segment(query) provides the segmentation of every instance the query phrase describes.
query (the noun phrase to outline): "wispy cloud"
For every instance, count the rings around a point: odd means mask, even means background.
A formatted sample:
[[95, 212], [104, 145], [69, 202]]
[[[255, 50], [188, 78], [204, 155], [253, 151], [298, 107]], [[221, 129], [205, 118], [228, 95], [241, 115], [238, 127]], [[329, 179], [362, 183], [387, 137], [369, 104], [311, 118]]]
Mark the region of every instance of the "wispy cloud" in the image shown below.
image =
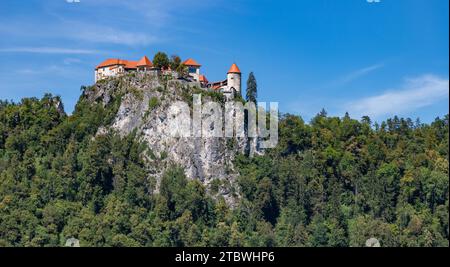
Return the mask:
[[350, 102], [345, 105], [346, 110], [353, 116], [362, 116], [367, 115], [374, 118], [377, 118], [381, 116], [390, 116], [404, 114], [420, 108], [429, 106], [443, 99], [448, 99], [449, 95], [449, 78], [445, 79], [434, 75], [425, 75], [415, 78], [406, 80], [403, 86], [398, 89], [389, 90], [379, 95], [365, 98]]
[[15, 73], [17, 73], [23, 76], [23, 75], [27, 76], [46, 75], [70, 76], [77, 74], [75, 69], [72, 67], [65, 65], [45, 65], [43, 66], [33, 66], [17, 69], [16, 68]]
[[348, 74], [340, 78], [339, 81], [342, 83], [347, 83], [355, 80], [366, 75], [383, 67], [384, 67], [384, 64], [377, 64], [359, 69]]
[[57, 47], [11, 47], [7, 48], [0, 48], [0, 53], [32, 53], [53, 54], [97, 54], [101, 53], [101, 52], [97, 50], [81, 49], [76, 49]]
[[78, 4], [69, 4], [62, 1], [51, 1], [43, 3], [36, 2], [36, 15], [22, 17], [12, 14], [0, 18], [0, 34], [7, 39], [22, 41], [24, 46], [32, 40], [43, 40], [54, 43], [64, 43], [71, 42], [76, 45], [81, 46], [88, 44], [92, 47], [96, 45], [118, 45], [139, 47], [170, 41], [176, 36], [173, 32], [179, 33], [198, 28], [193, 26], [189, 22], [195, 14], [212, 6], [219, 5], [218, 1], [210, 1], [204, 0], [188, 1], [166, 0], [168, 1], [152, 0], [145, 1], [137, 0], [93, 0], [91, 1], [82, 1]]
[[384, 63], [376, 63], [378, 64], [373, 64], [365, 67], [350, 71], [350, 72], [341, 75], [331, 80], [323, 82], [318, 83], [317, 88], [317, 90], [328, 90], [334, 88], [338, 88], [346, 85], [354, 81], [370, 74], [386, 66], [385, 65]]
[[80, 59], [76, 58], [66, 58], [63, 60], [63, 64], [66, 65], [70, 65], [79, 63], [83, 62]]
[[100, 44], [98, 43], [133, 46], [138, 45], [142, 46], [156, 43], [164, 41], [163, 34], [157, 34], [152, 32], [150, 27], [145, 27], [146, 31], [134, 31], [129, 29], [125, 30], [116, 26], [109, 26], [101, 25], [99, 22], [90, 24], [73, 20], [60, 19], [60, 21], [56, 24], [41, 25], [39, 29], [34, 29], [35, 22], [31, 21], [18, 23], [10, 23], [7, 27], [3, 26], [0, 19], [0, 33], [4, 36], [9, 36], [15, 39], [34, 39], [36, 38], [52, 40], [57, 40], [60, 42], [69, 42], [82, 45], [89, 44]]
[[155, 43], [162, 41], [162, 38], [153, 34], [125, 31], [109, 27], [99, 26], [94, 26], [80, 25], [82, 26], [77, 26], [75, 30], [68, 32], [67, 36], [68, 38], [80, 40], [86, 42], [90, 42], [112, 44], [119, 44], [132, 46], [137, 45], [147, 45]]

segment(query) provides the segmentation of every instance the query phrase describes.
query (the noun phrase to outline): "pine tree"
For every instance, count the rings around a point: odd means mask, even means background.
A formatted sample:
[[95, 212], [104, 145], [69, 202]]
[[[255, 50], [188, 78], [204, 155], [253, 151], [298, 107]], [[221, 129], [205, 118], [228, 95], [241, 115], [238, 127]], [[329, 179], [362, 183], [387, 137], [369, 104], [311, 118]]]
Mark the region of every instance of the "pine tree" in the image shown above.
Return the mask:
[[253, 73], [254, 72], [250, 72], [247, 82], [246, 100], [249, 101], [256, 103], [257, 101], [257, 84], [256, 79]]

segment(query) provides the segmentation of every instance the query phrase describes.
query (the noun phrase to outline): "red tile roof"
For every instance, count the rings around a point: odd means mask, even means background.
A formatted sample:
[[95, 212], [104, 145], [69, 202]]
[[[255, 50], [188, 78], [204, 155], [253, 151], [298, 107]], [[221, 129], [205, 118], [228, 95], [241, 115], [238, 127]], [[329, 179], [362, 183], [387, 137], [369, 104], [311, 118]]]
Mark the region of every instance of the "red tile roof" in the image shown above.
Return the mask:
[[123, 60], [121, 61], [124, 62], [125, 66], [125, 69], [136, 69], [137, 67], [137, 61], [133, 61]]
[[234, 63], [233, 64], [230, 68], [228, 72], [229, 73], [238, 73], [240, 74], [241, 72], [237, 65]]
[[137, 63], [138, 68], [139, 66], [148, 67], [152, 67], [153, 65], [151, 61], [149, 60], [147, 56], [143, 56], [145, 57], [142, 57]]
[[137, 63], [136, 61], [132, 61], [117, 59], [108, 59], [104, 61], [97, 66], [96, 69], [105, 67], [118, 65], [122, 65], [127, 69], [136, 69], [137, 67]]
[[201, 82], [208, 83], [208, 81], [205, 75], [200, 75], [199, 78], [200, 83]]
[[109, 66], [117, 65], [121, 65], [120, 62], [122, 60], [118, 59], [108, 59], [104, 61], [97, 66], [96, 69]]
[[196, 61], [191, 58], [183, 62], [183, 65], [189, 66], [200, 67], [201, 65], [196, 62]]

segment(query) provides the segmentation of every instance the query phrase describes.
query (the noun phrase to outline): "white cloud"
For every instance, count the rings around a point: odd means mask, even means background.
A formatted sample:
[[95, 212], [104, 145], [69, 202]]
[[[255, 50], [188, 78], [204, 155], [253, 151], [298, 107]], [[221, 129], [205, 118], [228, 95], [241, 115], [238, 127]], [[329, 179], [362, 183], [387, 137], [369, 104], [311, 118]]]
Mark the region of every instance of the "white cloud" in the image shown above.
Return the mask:
[[69, 69], [67, 66], [57, 65], [48, 65], [44, 66], [35, 67], [16, 69], [15, 72], [22, 75], [42, 75], [51, 74], [53, 75], [58, 74], [56, 75], [74, 74], [73, 69]]
[[75, 27], [76, 30], [70, 32], [69, 31], [67, 37], [70, 38], [88, 42], [130, 45], [130, 46], [137, 45], [146, 45], [155, 43], [161, 41], [161, 38], [154, 35], [147, 34], [143, 33], [124, 31], [116, 29], [109, 27], [97, 26], [79, 25]]
[[372, 72], [381, 68], [384, 67], [384, 64], [374, 64], [376, 65], [369, 66], [355, 71], [346, 75], [339, 80], [343, 83], [347, 83], [357, 79]]
[[376, 64], [375, 64], [358, 69], [354, 70], [350, 72], [339, 76], [334, 79], [324, 83], [317, 88], [317, 90], [328, 90], [334, 88], [341, 87], [358, 79], [365, 76], [370, 74], [386, 66], [385, 65], [384, 63], [378, 63]]
[[[28, 38], [34, 39], [38, 38], [55, 40], [67, 42], [67, 41], [74, 42], [77, 44], [100, 43], [126, 45], [130, 46], [137, 45], [146, 45], [164, 41], [165, 39], [161, 37], [162, 34], [156, 34], [148, 32], [136, 32], [129, 30], [124, 30], [111, 26], [105, 26], [98, 24], [92, 24], [70, 20], [61, 20], [56, 24], [41, 25], [40, 27], [35, 29], [33, 28], [34, 22], [25, 22], [13, 24], [9, 24], [8, 27], [2, 27], [0, 19], [0, 33], [4, 36], [14, 36], [13, 39]], [[151, 27], [146, 27], [146, 29], [151, 30]], [[78, 50], [82, 51], [86, 50]]]
[[77, 58], [65, 58], [63, 61], [64, 65], [70, 65], [78, 63], [81, 63], [81, 60]]
[[198, 30], [198, 27], [192, 27], [191, 19], [209, 7], [219, 5], [218, 1], [197, 0], [193, 1], [161, 0], [126, 0], [94, 0], [90, 1], [82, 1], [76, 4], [69, 4], [64, 1], [50, 1], [37, 5], [36, 10], [28, 16], [22, 17], [16, 14], [9, 14], [5, 17], [0, 17], [0, 34], [7, 40], [21, 41], [24, 46], [37, 39], [57, 44], [71, 42], [78, 46], [86, 44], [111, 44], [129, 46], [145, 46], [157, 43], [166, 42], [177, 36], [174, 32], [193, 30]]
[[102, 52], [98, 51], [99, 50], [79, 49], [64, 48], [58, 47], [10, 47], [8, 48], [0, 48], [0, 53], [33, 53], [54, 54], [98, 54]]
[[419, 108], [430, 106], [439, 101], [444, 99], [448, 99], [449, 95], [449, 80], [433, 75], [425, 75], [411, 79], [407, 79], [401, 88], [387, 91], [380, 95], [373, 96], [350, 102], [346, 105], [346, 109], [351, 115], [360, 117], [366, 115], [375, 118], [387, 115], [390, 116], [404, 114], [408, 112], [413, 111]]

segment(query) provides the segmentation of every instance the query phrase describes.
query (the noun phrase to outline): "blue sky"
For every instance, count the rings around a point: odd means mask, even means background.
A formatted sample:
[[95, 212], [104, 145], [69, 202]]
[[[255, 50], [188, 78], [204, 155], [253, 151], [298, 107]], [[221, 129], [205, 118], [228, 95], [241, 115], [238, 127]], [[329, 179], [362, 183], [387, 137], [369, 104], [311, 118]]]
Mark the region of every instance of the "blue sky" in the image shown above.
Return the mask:
[[259, 101], [278, 101], [281, 112], [300, 114], [307, 121], [324, 107], [330, 115], [342, 116], [347, 110], [354, 119], [368, 114], [377, 121], [397, 115], [429, 122], [448, 113], [449, 83], [449, 15], [448, 0], [382, 0], [378, 3], [370, 3], [366, 0], [301, 0], [297, 1], [241, 0], [194, 0], [188, 1], [160, 0], [81, 0], [76, 4], [66, 0], [30, 1], [2, 0], [0, 4], [0, 98], [17, 101], [24, 97], [35, 96], [40, 97], [46, 92], [62, 96], [67, 111], [71, 113], [80, 93], [79, 86], [93, 84], [93, 68], [105, 58], [114, 57], [136, 60], [145, 54], [151, 58], [158, 51], [179, 55], [183, 58], [192, 57], [203, 65], [202, 70], [211, 81], [225, 78], [226, 72], [232, 63], [236, 62], [243, 73], [244, 83], [250, 71], [254, 72], [258, 82]]

